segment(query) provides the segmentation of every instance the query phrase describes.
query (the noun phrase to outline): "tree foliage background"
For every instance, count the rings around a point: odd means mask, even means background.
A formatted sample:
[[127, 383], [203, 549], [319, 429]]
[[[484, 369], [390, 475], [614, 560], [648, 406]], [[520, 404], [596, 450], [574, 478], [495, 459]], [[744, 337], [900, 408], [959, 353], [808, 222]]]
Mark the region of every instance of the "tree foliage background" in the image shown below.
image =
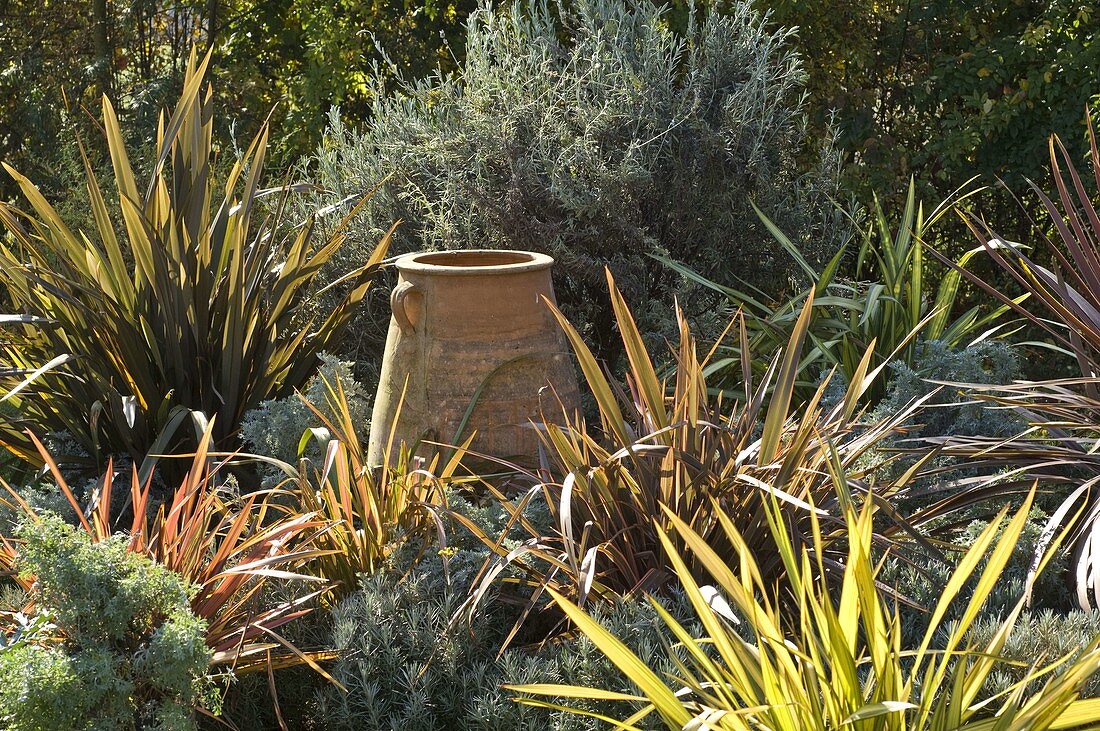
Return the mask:
[[[132, 142], [139, 145], [155, 133], [155, 114], [176, 91], [188, 46], [213, 47], [215, 84], [236, 116], [235, 139], [246, 139], [266, 116], [274, 117], [276, 160], [288, 169], [322, 140], [329, 109], [339, 105], [345, 123], [353, 126], [369, 120], [376, 74], [421, 78], [437, 68], [447, 75], [461, 62], [464, 25], [477, 0], [17, 0], [0, 0], [0, 158], [44, 184], [46, 195], [63, 202], [82, 188], [71, 140], [75, 133], [91, 141], [98, 95], [105, 92], [121, 111]], [[936, 201], [977, 173], [989, 184], [999, 175], [1027, 204], [1025, 177], [1046, 183], [1046, 137], [1057, 132], [1075, 153], [1083, 152], [1085, 107], [1100, 111], [1100, 13], [1088, 0], [825, 0], [751, 0], [776, 26], [798, 26], [797, 44], [809, 76], [810, 124], [820, 138], [835, 129], [848, 159], [846, 186], [865, 202], [873, 191], [888, 201], [903, 193], [909, 176], [915, 176], [927, 201]], [[1005, 192], [990, 192], [981, 209], [1003, 234], [1021, 240], [1030, 233], [1027, 213]], [[736, 0], [697, 0], [715, 12], [729, 12]], [[686, 18], [689, 0], [673, 0], [672, 18]], [[11, 180], [2, 179], [0, 199], [15, 197]]]
[[[156, 130], [155, 115], [178, 91], [189, 47], [214, 48], [212, 80], [237, 122], [232, 136], [246, 141], [269, 114], [280, 137], [272, 144], [277, 158], [286, 168], [320, 142], [330, 108], [340, 106], [349, 120], [363, 120], [370, 111], [371, 78], [398, 70], [419, 76], [439, 68], [447, 73], [457, 63], [450, 48], [462, 48], [461, 33], [465, 18], [476, 3], [470, 0], [93, 0], [0, 0], [0, 158], [46, 186], [46, 193], [62, 199], [76, 182], [76, 159], [71, 159], [72, 136], [80, 132], [87, 142], [101, 93], [111, 97], [135, 143], [150, 142]], [[0, 180], [0, 198], [9, 199], [16, 193], [10, 179]]]
[[[1100, 47], [1094, 39], [1100, 31], [1100, 11], [1094, 3], [1077, 0], [930, 0], [880, 3], [863, 0], [756, 0], [757, 7], [770, 11], [773, 22], [800, 27], [799, 44], [807, 67], [817, 129], [824, 130], [834, 109], [842, 147], [849, 153], [848, 184], [865, 200], [872, 190], [886, 197], [900, 195], [909, 176], [915, 176], [930, 200], [938, 200], [977, 173], [987, 185], [1000, 177], [1015, 193], [1025, 193], [1025, 177], [1045, 185], [1048, 165], [1047, 135], [1057, 133], [1076, 155], [1085, 152], [1085, 106], [1100, 110]], [[1011, 196], [995, 194], [984, 201], [983, 211], [1003, 234], [1023, 240], [1030, 226]]]

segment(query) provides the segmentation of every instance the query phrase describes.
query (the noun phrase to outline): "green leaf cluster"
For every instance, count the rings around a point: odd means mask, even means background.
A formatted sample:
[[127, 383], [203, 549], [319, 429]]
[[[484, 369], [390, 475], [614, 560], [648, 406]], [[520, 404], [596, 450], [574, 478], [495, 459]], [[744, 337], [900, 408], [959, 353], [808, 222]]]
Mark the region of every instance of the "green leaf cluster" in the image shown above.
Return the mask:
[[[1087, 149], [1081, 110], [1100, 104], [1096, 81], [1100, 68], [1100, 14], [1093, 3], [1069, 0], [1036, 3], [1017, 0], [928, 0], [921, 2], [857, 0], [754, 0], [753, 6], [770, 13], [771, 22], [780, 27], [799, 27], [796, 43], [808, 73], [812, 125], [819, 135], [838, 129], [840, 146], [855, 162], [846, 168], [846, 185], [868, 199], [874, 190], [892, 201], [901, 201], [907, 179], [915, 175], [922, 185], [921, 195], [943, 195], [978, 174], [990, 185], [1000, 176], [1016, 194], [1026, 193], [1025, 179], [1041, 180], [1045, 173], [1045, 137], [1053, 131], [1065, 139], [1075, 157]], [[1038, 203], [1025, 197], [1025, 211], [1009, 193], [992, 190], [982, 203], [989, 218], [999, 222], [1001, 234], [1022, 241], [1031, 230]]]
[[48, 513], [37, 522], [29, 521], [20, 528], [21, 550], [20, 569], [38, 577], [33, 597], [38, 614], [51, 620], [53, 631], [0, 651], [0, 724], [14, 731], [56, 729], [195, 729], [193, 709], [204, 704], [217, 707], [217, 695], [207, 671], [212, 653], [205, 643], [205, 624], [190, 611], [191, 589], [174, 573], [129, 550], [122, 535], [94, 543], [89, 536]]
[[[960, 287], [970, 262], [980, 250], [972, 250], [953, 261], [936, 254], [942, 262], [929, 262], [929, 240], [938, 221], [981, 189], [958, 190], [926, 215], [924, 205], [917, 199], [915, 182], [911, 179], [905, 203], [896, 219], [888, 215], [876, 197], [874, 209], [861, 234], [853, 271], [845, 274], [848, 250], [840, 250], [822, 270], [814, 269], [783, 230], [758, 208], [756, 212], [778, 243], [814, 284], [812, 313], [807, 338], [809, 343], [798, 367], [799, 395], [805, 399], [833, 367], [838, 369], [845, 382], [852, 383], [862, 359], [870, 352], [872, 368], [896, 361], [912, 368], [921, 339], [939, 341], [950, 348], [963, 349], [1004, 331], [1003, 315], [1028, 297], [1007, 297], [990, 307], [980, 303], [961, 310]], [[685, 265], [663, 257], [665, 263], [688, 279], [723, 294], [732, 306], [745, 313], [749, 334], [747, 346], [750, 353], [773, 353], [788, 340], [807, 300], [803, 293], [781, 300], [757, 287], [725, 287]], [[732, 338], [720, 344], [709, 371], [717, 374], [716, 384], [727, 389], [740, 389], [744, 380], [740, 365], [744, 346]], [[873, 404], [883, 397], [889, 379], [883, 376], [866, 389], [867, 401]], [[756, 372], [764, 371], [767, 362], [759, 359], [753, 364]]]

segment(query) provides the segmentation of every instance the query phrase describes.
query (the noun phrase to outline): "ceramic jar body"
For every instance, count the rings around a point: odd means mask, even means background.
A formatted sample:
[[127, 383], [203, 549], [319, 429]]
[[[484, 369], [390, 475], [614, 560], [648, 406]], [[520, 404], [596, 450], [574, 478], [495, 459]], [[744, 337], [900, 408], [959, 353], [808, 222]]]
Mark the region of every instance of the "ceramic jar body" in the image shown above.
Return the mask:
[[[474, 250], [415, 254], [402, 257], [396, 263], [400, 278], [391, 296], [392, 311], [378, 392], [373, 410], [368, 455], [371, 464], [381, 463], [387, 449], [427, 441], [457, 444], [476, 432], [471, 450], [499, 458], [529, 460], [537, 454], [538, 437], [530, 422], [563, 420], [562, 404], [572, 412], [579, 406], [577, 383], [567, 342], [545, 301], [555, 302], [550, 273], [552, 258], [528, 252]], [[415, 453], [426, 456], [438, 449], [422, 443]]]

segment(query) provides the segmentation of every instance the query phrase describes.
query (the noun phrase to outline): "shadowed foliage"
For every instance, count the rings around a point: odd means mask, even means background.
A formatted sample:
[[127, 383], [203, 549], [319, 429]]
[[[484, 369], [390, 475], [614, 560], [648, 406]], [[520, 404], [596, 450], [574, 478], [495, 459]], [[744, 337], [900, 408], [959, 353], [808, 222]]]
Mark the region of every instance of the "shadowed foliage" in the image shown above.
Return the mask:
[[[138, 185], [111, 102], [104, 100], [103, 117], [122, 221], [113, 220], [90, 161], [84, 156], [93, 231], [73, 231], [31, 181], [7, 165], [33, 212], [0, 203], [0, 222], [11, 237], [0, 244], [0, 287], [6, 290], [14, 310], [34, 319], [12, 325], [0, 343], [0, 356], [16, 371], [4, 374], [7, 401], [20, 415], [0, 428], [0, 440], [7, 449], [33, 462], [39, 458], [21, 431], [25, 423], [40, 431], [63, 431], [74, 437], [88, 457], [126, 453], [139, 463], [151, 452], [164, 453], [182, 436], [179, 426], [194, 420], [196, 437], [216, 414], [215, 443], [226, 447], [247, 410], [303, 384], [316, 366], [318, 352], [333, 348], [386, 252], [388, 236], [336, 285], [340, 291], [326, 316], [303, 322], [300, 308], [311, 282], [344, 241], [343, 223], [317, 246], [312, 245], [313, 217], [293, 226], [283, 213], [295, 186], [261, 189], [268, 134], [266, 126], [221, 181], [214, 176], [220, 157], [213, 139], [213, 92], [203, 84], [209, 58], [200, 62], [193, 52], [176, 110], [159, 118], [155, 163], [145, 186]], [[52, 366], [31, 382], [18, 374]]]

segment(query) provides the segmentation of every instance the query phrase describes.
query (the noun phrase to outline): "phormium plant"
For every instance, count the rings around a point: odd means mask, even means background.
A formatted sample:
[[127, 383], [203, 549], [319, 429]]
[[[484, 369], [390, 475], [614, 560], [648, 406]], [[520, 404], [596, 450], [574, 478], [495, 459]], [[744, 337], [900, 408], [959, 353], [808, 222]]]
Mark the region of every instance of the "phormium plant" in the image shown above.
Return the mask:
[[[155, 161], [147, 182], [140, 185], [132, 168], [113, 106], [104, 99], [103, 120], [122, 217], [121, 226], [109, 216], [102, 189], [83, 150], [94, 230], [73, 231], [31, 181], [8, 166], [33, 212], [0, 202], [0, 223], [11, 237], [0, 243], [0, 287], [7, 292], [15, 311], [33, 318], [33, 322], [12, 324], [0, 342], [0, 357], [15, 370], [0, 371], [0, 386], [23, 389], [5, 398], [21, 417], [0, 425], [0, 444], [32, 462], [39, 459], [22, 428], [69, 433], [88, 455], [127, 454], [139, 463], [151, 453], [163, 453], [191, 430], [178, 431], [190, 418], [199, 434], [203, 423], [217, 416], [213, 437], [218, 447], [229, 447], [244, 414], [265, 399], [292, 392], [314, 371], [319, 351], [332, 350], [381, 263], [389, 240], [387, 235], [334, 287], [339, 291], [328, 312], [312, 321], [301, 318], [303, 301], [319, 271], [341, 246], [345, 233], [342, 223], [315, 245], [313, 216], [293, 227], [285, 214], [293, 186], [261, 189], [268, 130], [265, 126], [222, 180], [215, 177], [218, 162], [213, 133], [213, 92], [204, 86], [207, 62], [192, 53], [179, 102], [170, 116], [161, 115]], [[28, 384], [23, 374], [61, 361]], [[263, 198], [276, 199], [271, 214], [263, 215]]]
[[[556, 685], [515, 685], [521, 702], [563, 707], [529, 695], [619, 700], [642, 708], [606, 719], [625, 729], [639, 729], [646, 716], [656, 715], [668, 729], [707, 728], [734, 731], [823, 731], [845, 727], [858, 731], [961, 731], [993, 728], [1034, 731], [1083, 727], [1100, 723], [1100, 699], [1078, 699], [1081, 690], [1100, 665], [1100, 637], [1090, 640], [1075, 657], [1063, 657], [1029, 672], [1000, 696], [982, 695], [985, 682], [1004, 660], [999, 657], [1025, 603], [1022, 597], [986, 643], [977, 645], [966, 637], [988, 595], [1000, 577], [1025, 524], [1032, 501], [1031, 494], [998, 537], [1007, 508], [978, 537], [944, 587], [916, 649], [902, 646], [903, 623], [877, 584], [872, 502], [858, 511], [850, 504], [843, 509], [847, 555], [836, 592], [821, 560], [823, 525], [812, 531], [809, 545], [793, 544], [778, 497], [763, 502], [762, 511], [773, 532], [786, 573], [783, 582], [799, 611], [792, 613], [770, 598], [775, 588], [735, 526], [735, 518], [720, 511], [722, 532], [734, 549], [731, 553], [716, 551], [707, 540], [667, 508], [662, 509], [671, 525], [670, 535], [658, 534], [704, 630], [701, 637], [692, 636], [654, 597], [651, 601], [677, 639], [675, 678], [663, 678], [570, 599], [551, 590], [552, 596], [579, 628], [633, 681], [641, 693], [610, 692], [602, 689]], [[965, 604], [957, 622], [945, 623], [943, 618], [957, 600]], [[687, 561], [703, 565], [709, 583], [702, 585]], [[960, 590], [971, 581], [977, 587], [968, 600], [960, 599]]]
[[[283, 638], [278, 628], [312, 611], [310, 601], [331, 589], [328, 581], [301, 570], [309, 562], [330, 552], [317, 544], [330, 525], [324, 517], [283, 507], [269, 490], [237, 497], [227, 494], [221, 478], [227, 460], [218, 463], [209, 450], [212, 440], [212, 426], [204, 432], [189, 468], [166, 502], [154, 506], [151, 479], [141, 484], [136, 466], [132, 470], [130, 489], [131, 519], [123, 532], [111, 511], [115, 477], [110, 463], [88, 506], [81, 505], [46, 449], [31, 435], [58, 487], [71, 504], [79, 526], [95, 542], [121, 539], [126, 548], [181, 576], [195, 591], [190, 597], [191, 611], [205, 622], [204, 636], [213, 653], [211, 663], [220, 666], [231, 666], [236, 674], [267, 669], [271, 665], [307, 664], [324, 674], [316, 661], [330, 656], [326, 653], [304, 653]], [[0, 569], [20, 582], [28, 593], [33, 592], [36, 576], [18, 569], [23, 551], [18, 541], [0, 535]], [[0, 500], [20, 510], [33, 523], [42, 517], [0, 477], [9, 498]], [[277, 581], [314, 587], [274, 601], [264, 591]]]
[[[933, 495], [919, 512], [904, 519], [889, 508], [889, 500], [914, 497], [910, 477], [936, 453], [932, 449], [891, 483], [869, 490], [881, 461], [871, 457], [876, 446], [902, 424], [927, 396], [876, 422], [863, 424], [861, 398], [886, 364], [869, 368], [874, 349], [868, 348], [843, 398], [829, 406], [822, 402], [829, 383], [822, 383], [804, 405], [794, 402], [795, 382], [813, 310], [813, 296], [808, 296], [786, 346], [776, 354], [762, 379], [754, 382], [748, 348], [742, 348], [742, 369], [749, 390], [743, 399], [713, 396], [706, 385], [707, 357], [701, 359], [686, 321], [681, 317], [675, 376], [661, 380], [625, 300], [608, 272], [611, 301], [629, 364], [626, 387], [609, 380], [585, 342], [559, 311], [554, 311], [572, 344], [599, 411], [600, 429], [591, 429], [581, 416], [568, 415], [564, 427], [549, 422], [541, 427], [548, 468], [528, 475], [534, 485], [516, 501], [489, 484], [486, 488], [510, 513], [509, 523], [499, 536], [491, 536], [457, 515], [493, 551], [470, 598], [473, 607], [501, 580], [519, 590], [531, 611], [549, 587], [579, 603], [658, 592], [675, 583], [677, 577], [661, 544], [671, 527], [664, 507], [721, 550], [732, 550], [722, 527], [723, 517], [733, 522], [769, 582], [786, 572], [762, 505], [772, 498], [779, 500], [793, 545], [810, 547], [818, 561], [835, 569], [843, 559], [845, 534], [841, 511], [846, 504], [874, 500], [891, 519], [880, 522], [875, 539], [883, 544], [981, 497], [982, 491], [961, 491], [946, 497]], [[533, 524], [526, 514], [533, 502], [545, 504], [553, 523], [549, 532]], [[748, 339], [743, 323], [739, 322], [742, 344]], [[506, 567], [516, 576], [501, 579]]]

